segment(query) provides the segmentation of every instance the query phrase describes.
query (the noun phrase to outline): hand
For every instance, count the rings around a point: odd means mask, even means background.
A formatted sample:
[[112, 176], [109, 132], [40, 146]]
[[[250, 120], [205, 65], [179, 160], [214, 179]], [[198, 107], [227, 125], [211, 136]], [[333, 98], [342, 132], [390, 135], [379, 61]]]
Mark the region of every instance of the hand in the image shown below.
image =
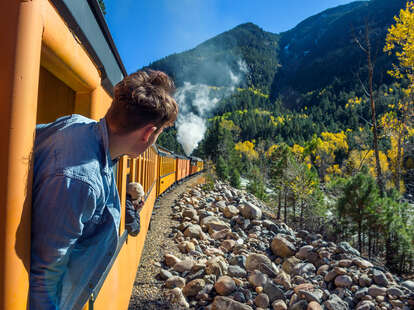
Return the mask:
[[132, 202], [136, 211], [140, 211], [144, 205], [144, 200], [140, 199], [142, 200], [133, 200]]

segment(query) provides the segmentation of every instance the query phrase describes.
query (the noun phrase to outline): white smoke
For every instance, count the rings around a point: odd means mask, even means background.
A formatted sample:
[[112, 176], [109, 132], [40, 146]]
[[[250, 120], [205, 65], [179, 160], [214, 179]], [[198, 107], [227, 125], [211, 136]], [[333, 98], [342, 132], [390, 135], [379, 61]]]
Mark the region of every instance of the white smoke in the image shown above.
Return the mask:
[[193, 113], [190, 113], [184, 116], [180, 116], [178, 121], [177, 139], [182, 145], [185, 152], [188, 157], [192, 152], [198, 145], [199, 142], [203, 139], [206, 129], [206, 125], [204, 119], [198, 116]]
[[234, 91], [235, 87], [239, 85], [243, 77], [248, 71], [246, 63], [240, 59], [238, 63], [240, 75], [234, 74], [229, 68], [228, 72], [231, 84], [225, 88], [221, 88], [219, 93], [213, 88], [203, 84], [192, 84], [189, 82], [185, 82], [183, 87], [177, 89], [175, 97], [180, 109], [179, 115], [176, 123], [177, 131], [177, 140], [182, 146], [187, 156], [189, 156], [202, 140], [207, 129], [206, 122], [207, 117], [215, 108], [217, 103], [224, 97], [229, 95]]

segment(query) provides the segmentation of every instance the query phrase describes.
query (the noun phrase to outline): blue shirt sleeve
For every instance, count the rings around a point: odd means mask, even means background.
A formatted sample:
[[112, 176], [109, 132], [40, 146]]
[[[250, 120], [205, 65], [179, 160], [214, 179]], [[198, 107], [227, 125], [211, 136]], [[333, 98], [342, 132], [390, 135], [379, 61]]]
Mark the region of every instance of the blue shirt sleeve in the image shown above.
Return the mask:
[[97, 195], [94, 189], [84, 181], [62, 175], [49, 176], [33, 188], [32, 228], [30, 283], [29, 303], [31, 310], [41, 310], [58, 309], [61, 290], [61, 279], [66, 271], [71, 249], [81, 235], [85, 225], [91, 218], [96, 208]]

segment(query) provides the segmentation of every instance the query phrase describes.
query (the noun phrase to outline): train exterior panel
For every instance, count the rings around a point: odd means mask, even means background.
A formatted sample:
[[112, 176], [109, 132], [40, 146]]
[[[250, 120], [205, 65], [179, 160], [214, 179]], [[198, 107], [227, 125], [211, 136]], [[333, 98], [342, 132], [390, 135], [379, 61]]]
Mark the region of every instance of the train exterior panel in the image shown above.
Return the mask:
[[159, 165], [159, 180], [160, 178], [158, 189], [158, 195], [159, 195], [165, 192], [169, 187], [175, 183], [176, 179], [176, 170], [177, 170], [175, 157], [169, 154], [160, 151], [159, 154], [160, 158]]
[[109, 266], [107, 275], [105, 274], [101, 280], [102, 287], [98, 286], [93, 293], [85, 309], [127, 309], [135, 278], [135, 273], [138, 268], [155, 201], [157, 196], [156, 190], [157, 179], [158, 181], [157, 169], [159, 157], [155, 148], [152, 147], [143, 154], [137, 158], [133, 159], [124, 156], [120, 161], [118, 168], [118, 189], [120, 193], [122, 207], [125, 208], [126, 186], [127, 182], [138, 182], [143, 185], [146, 196], [145, 203], [140, 213], [140, 233], [135, 237], [128, 237], [125, 227], [125, 211], [121, 213], [122, 215], [120, 227], [120, 243], [118, 247], [119, 253], [113, 258], [113, 265]]
[[[31, 158], [36, 124], [50, 122], [61, 116], [76, 113], [97, 120], [104, 116], [112, 101], [112, 87], [125, 76], [126, 72], [107, 28], [103, 15], [96, 0], [77, 1], [67, 0], [34, 0], [30, 1], [0, 1], [0, 26], [8, 31], [1, 32], [0, 78], [2, 82], [0, 86], [0, 114], [2, 118], [0, 125], [0, 166], [0, 229], [0, 309], [27, 310], [30, 261], [30, 230], [32, 163]], [[83, 309], [127, 309], [135, 277], [156, 198], [178, 180], [197, 172], [197, 163], [193, 166], [188, 158], [177, 161], [175, 154], [152, 147], [137, 158], [122, 157], [115, 169], [121, 202], [120, 240], [116, 255]], [[137, 237], [128, 238], [125, 229], [125, 213], [126, 183], [136, 181], [142, 184], [146, 193], [145, 204], [141, 212], [141, 231]]]
[[197, 163], [197, 172], [201, 172], [203, 169], [203, 161], [199, 160]]
[[188, 176], [187, 169], [187, 162], [189, 162], [190, 161], [186, 158], [181, 156], [177, 156], [177, 175], [176, 180], [177, 182], [183, 179]]

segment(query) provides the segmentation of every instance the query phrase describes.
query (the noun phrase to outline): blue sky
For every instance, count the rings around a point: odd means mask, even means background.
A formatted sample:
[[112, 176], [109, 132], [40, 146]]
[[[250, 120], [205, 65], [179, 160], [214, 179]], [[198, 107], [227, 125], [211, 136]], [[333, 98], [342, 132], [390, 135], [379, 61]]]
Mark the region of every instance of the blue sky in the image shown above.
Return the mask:
[[128, 73], [132, 72], [156, 60], [174, 53], [178, 53], [192, 48], [206, 40], [243, 23], [252, 22], [256, 24], [266, 31], [277, 33], [290, 29], [306, 18], [329, 8], [353, 2], [349, 0], [105, 0], [107, 13], [106, 18], [111, 33]]

